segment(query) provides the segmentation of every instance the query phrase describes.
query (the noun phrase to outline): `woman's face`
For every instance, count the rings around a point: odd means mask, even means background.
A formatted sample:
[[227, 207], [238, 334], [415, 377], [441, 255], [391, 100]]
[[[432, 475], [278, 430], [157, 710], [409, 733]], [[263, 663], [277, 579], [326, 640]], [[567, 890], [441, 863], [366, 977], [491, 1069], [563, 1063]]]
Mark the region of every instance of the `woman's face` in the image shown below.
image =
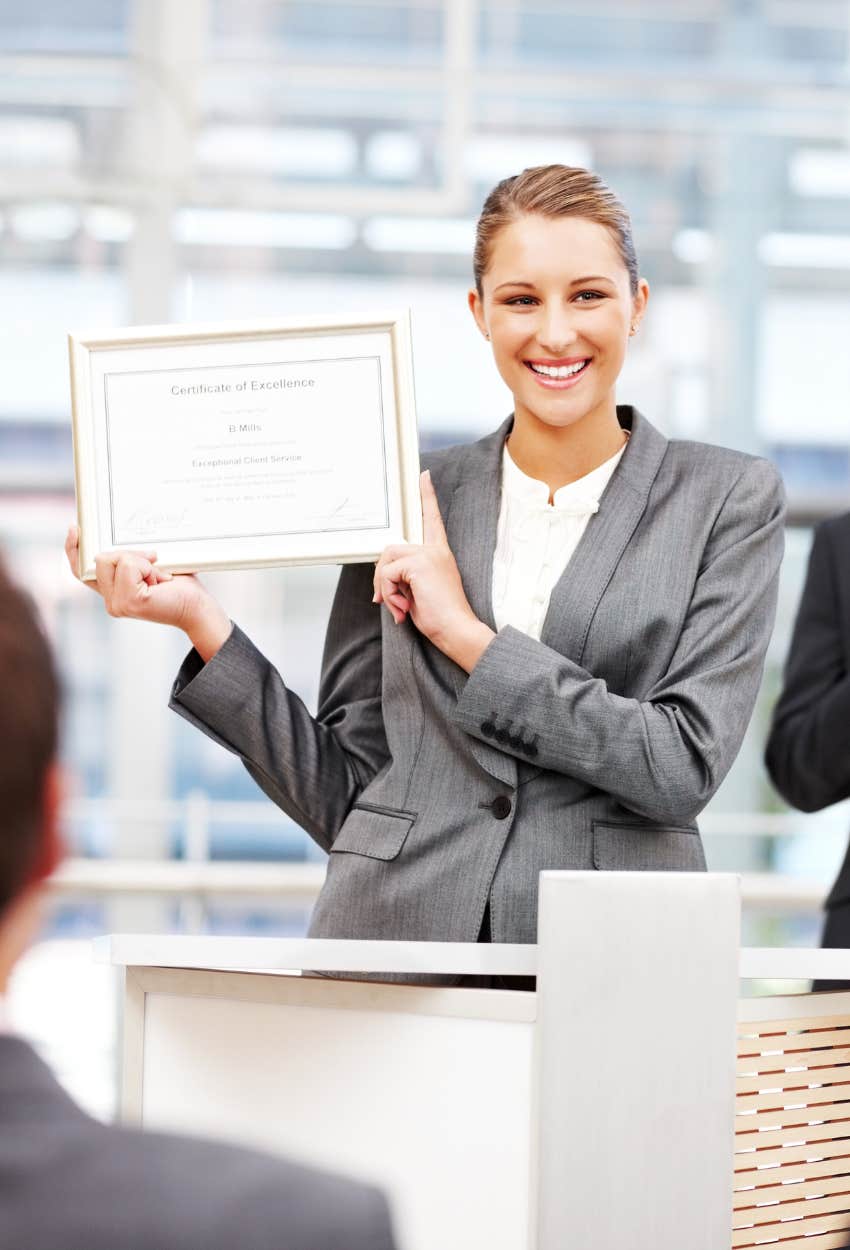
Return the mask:
[[648, 297], [648, 285], [641, 280], [637, 294], [632, 297], [628, 274], [612, 234], [603, 225], [578, 217], [549, 218], [529, 213], [502, 228], [493, 241], [489, 265], [482, 281], [482, 296], [471, 290], [468, 300], [479, 328], [490, 338], [497, 367], [514, 396], [516, 421], [533, 419], [551, 427], [567, 427], [591, 415], [616, 417], [615, 383], [622, 366], [629, 334], [642, 317]]

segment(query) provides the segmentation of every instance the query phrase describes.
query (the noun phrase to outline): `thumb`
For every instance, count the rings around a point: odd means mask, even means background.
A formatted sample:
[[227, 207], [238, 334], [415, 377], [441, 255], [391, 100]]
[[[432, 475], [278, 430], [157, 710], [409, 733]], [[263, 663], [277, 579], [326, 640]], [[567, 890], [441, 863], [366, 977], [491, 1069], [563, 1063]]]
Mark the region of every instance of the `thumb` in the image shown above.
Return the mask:
[[420, 476], [420, 492], [421, 496], [424, 543], [447, 543], [447, 536], [442, 519], [436, 494], [431, 480], [430, 471], [426, 470]]

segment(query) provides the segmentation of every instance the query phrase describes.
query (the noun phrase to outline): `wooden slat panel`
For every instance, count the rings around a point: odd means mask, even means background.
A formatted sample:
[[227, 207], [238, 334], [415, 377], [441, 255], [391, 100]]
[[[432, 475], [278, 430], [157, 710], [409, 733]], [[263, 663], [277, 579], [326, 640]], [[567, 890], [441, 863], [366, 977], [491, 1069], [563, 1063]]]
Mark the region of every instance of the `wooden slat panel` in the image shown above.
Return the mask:
[[788, 1090], [850, 1081], [850, 1066], [824, 1067], [805, 1067], [796, 1071], [782, 1071], [746, 1077], [739, 1077], [736, 1081], [736, 1094], [741, 1095], [774, 1089]]
[[736, 1124], [735, 1145], [736, 1156], [747, 1150], [747, 1155], [742, 1157], [753, 1158], [757, 1155], [762, 1162], [762, 1152], [782, 1145], [787, 1149], [807, 1148], [802, 1143], [822, 1143], [850, 1136], [850, 1118], [846, 1104], [840, 1106], [840, 1116], [831, 1118], [820, 1113], [818, 1117], [826, 1123], [785, 1125], [774, 1129], [765, 1129], [759, 1132], [750, 1130], [749, 1126], [755, 1126], [769, 1118], [763, 1115], [742, 1119], [740, 1126]]
[[[736, 1116], [755, 1110], [800, 1106], [818, 1106], [828, 1102], [833, 1105], [842, 1101], [850, 1101], [850, 1083], [846, 1084], [834, 1084], [818, 1088], [785, 1092], [779, 1091], [747, 1096], [740, 1096], [735, 1099]], [[822, 1118], [818, 1115], [811, 1115], [809, 1119]]]
[[739, 1228], [751, 1225], [775, 1225], [779, 1228], [781, 1222], [799, 1221], [801, 1232], [808, 1231], [808, 1221], [833, 1213], [844, 1212], [850, 1225], [850, 1196], [847, 1192], [809, 1200], [803, 1200], [796, 1204], [789, 1202], [738, 1212], [733, 1219], [734, 1227]]
[[778, 1224], [768, 1228], [758, 1226], [733, 1231], [732, 1250], [741, 1250], [745, 1247], [770, 1244], [770, 1237], [774, 1236], [777, 1250], [786, 1250], [792, 1239], [808, 1249], [813, 1243], [805, 1238], [818, 1233], [833, 1233], [844, 1229], [848, 1245], [850, 1245], [850, 1215], [844, 1213], [835, 1215], [827, 1215], [811, 1220], [790, 1222], [784, 1225]]
[[[819, 1160], [786, 1163], [781, 1166], [753, 1167], [746, 1171], [737, 1171], [735, 1178], [735, 1191], [764, 1187], [788, 1181], [805, 1181], [817, 1178], [850, 1174], [850, 1143], [844, 1142], [840, 1152]], [[813, 1153], [812, 1148], [808, 1147], [809, 1156]]]
[[775, 1250], [845, 1250], [850, 1244], [850, 1234], [846, 1230], [807, 1237], [795, 1237], [774, 1242], [748, 1243], [741, 1243], [742, 1247], [758, 1245], [765, 1247], [775, 1247]]
[[[763, 1050], [776, 1050], [779, 1046], [792, 1045], [815, 1046], [847, 1046], [850, 1040], [850, 1015], [837, 1016], [811, 1016], [807, 1021], [804, 1017], [797, 1020], [755, 1020], [737, 1023], [737, 1049], [741, 1055]], [[775, 1039], [789, 1038], [788, 1043]]]
[[833, 1047], [821, 1049], [790, 1050], [776, 1054], [758, 1054], [739, 1060], [737, 1064], [737, 1074], [743, 1076], [774, 1072], [797, 1066], [814, 1067], [827, 1064], [832, 1065], [850, 1063], [850, 1047]]
[[[843, 1101], [836, 1103], [825, 1103], [808, 1106], [794, 1106], [763, 1109], [753, 1114], [747, 1115], [735, 1114], [735, 1135], [750, 1133], [757, 1130], [764, 1132], [779, 1128], [794, 1129], [817, 1125], [821, 1122], [835, 1123], [850, 1117], [850, 1103]], [[843, 1128], [832, 1135], [837, 1136], [844, 1133]], [[793, 1140], [810, 1140], [800, 1136]]]
[[[829, 1176], [791, 1183], [789, 1179], [783, 1178], [784, 1183], [764, 1186], [739, 1191], [735, 1194], [733, 1209], [740, 1211], [752, 1210], [765, 1203], [780, 1203], [779, 1207], [770, 1208], [779, 1211], [787, 1203], [839, 1194], [850, 1195], [850, 1174]], [[779, 1213], [775, 1218], [782, 1218]], [[789, 1214], [795, 1214], [792, 1209]], [[850, 1209], [850, 1200], [847, 1205]]]

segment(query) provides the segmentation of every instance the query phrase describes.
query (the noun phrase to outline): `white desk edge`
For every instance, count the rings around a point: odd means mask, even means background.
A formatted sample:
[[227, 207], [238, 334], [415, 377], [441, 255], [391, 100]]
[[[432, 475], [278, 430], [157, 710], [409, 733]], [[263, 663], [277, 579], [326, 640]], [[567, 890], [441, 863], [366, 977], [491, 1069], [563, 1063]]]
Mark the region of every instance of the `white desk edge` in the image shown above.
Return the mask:
[[[534, 976], [537, 970], [537, 945], [235, 937], [215, 936], [112, 934], [93, 940], [96, 962], [120, 966], [173, 967], [266, 972], [308, 969], [319, 972], [394, 973], [419, 973], [451, 975]], [[739, 968], [741, 979], [800, 980], [819, 978], [850, 981], [850, 950], [791, 948], [741, 948]]]

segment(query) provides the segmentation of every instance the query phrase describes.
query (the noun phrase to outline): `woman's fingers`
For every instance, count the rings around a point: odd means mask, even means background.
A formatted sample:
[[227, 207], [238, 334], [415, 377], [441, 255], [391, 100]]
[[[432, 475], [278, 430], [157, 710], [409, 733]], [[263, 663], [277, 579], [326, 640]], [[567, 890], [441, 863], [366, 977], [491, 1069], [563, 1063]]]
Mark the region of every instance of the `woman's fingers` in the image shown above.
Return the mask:
[[156, 553], [152, 552], [113, 551], [99, 554], [96, 558], [96, 587], [103, 597], [109, 614], [118, 617], [138, 615], [152, 587], [158, 585], [161, 581], [170, 580], [170, 575], [159, 571], [155, 566]]
[[410, 555], [405, 555], [398, 559], [386, 562], [380, 561], [376, 572], [376, 593], [380, 595], [380, 601], [386, 602], [391, 601], [394, 596], [400, 595], [406, 599], [404, 592], [405, 588], [409, 587], [411, 579], [410, 565], [411, 559]]
[[[80, 564], [79, 529], [77, 525], [72, 524], [69, 528], [66, 537], [64, 546], [67, 560], [72, 573], [77, 579], [82, 581]], [[82, 583], [91, 589], [97, 591], [97, 587], [92, 581]]]
[[437, 498], [429, 470], [425, 470], [420, 476], [420, 490], [422, 510], [424, 540], [426, 544], [431, 543], [442, 543], [447, 545], [448, 541]]
[[418, 549], [408, 544], [394, 544], [385, 548], [376, 564], [373, 579], [373, 603], [383, 603], [383, 591], [382, 586], [384, 575], [384, 571], [388, 565], [406, 557]]

